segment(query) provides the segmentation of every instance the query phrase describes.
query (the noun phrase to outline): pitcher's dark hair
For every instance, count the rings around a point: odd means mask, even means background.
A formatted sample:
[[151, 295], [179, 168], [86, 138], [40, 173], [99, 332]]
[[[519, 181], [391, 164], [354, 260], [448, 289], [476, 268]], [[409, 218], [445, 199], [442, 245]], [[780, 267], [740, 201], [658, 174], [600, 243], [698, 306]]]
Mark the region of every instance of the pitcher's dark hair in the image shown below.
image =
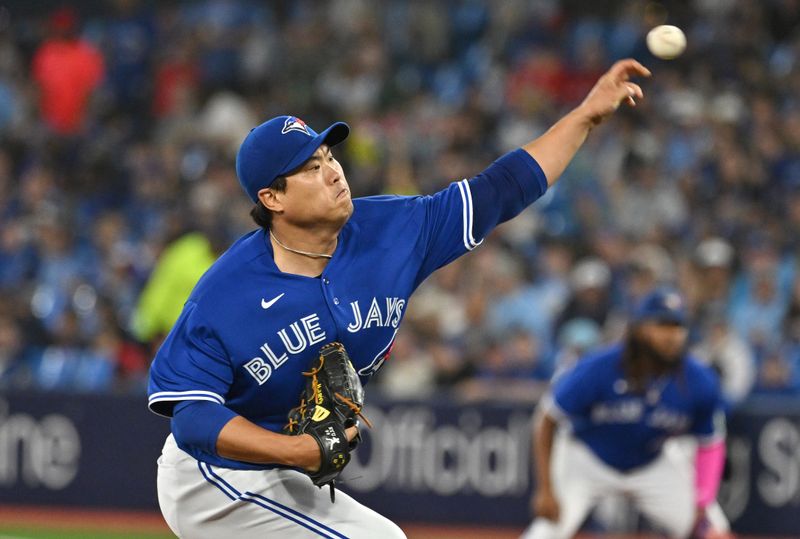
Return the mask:
[[[258, 201], [250, 211], [250, 216], [258, 226], [265, 230], [270, 230], [273, 213], [269, 210], [259, 201]], [[287, 184], [286, 177], [282, 176], [276, 179], [269, 188], [281, 192], [285, 192]]]

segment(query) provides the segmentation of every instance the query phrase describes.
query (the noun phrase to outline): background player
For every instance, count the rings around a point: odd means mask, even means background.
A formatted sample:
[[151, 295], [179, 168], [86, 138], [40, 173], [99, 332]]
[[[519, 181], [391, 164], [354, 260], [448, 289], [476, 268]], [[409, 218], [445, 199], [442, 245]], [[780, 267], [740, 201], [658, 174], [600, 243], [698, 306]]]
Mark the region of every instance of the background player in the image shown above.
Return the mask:
[[316, 470], [320, 464], [320, 449], [310, 435], [288, 436], [279, 434], [306, 381], [302, 374], [324, 343], [342, 341], [364, 382], [379, 368], [388, 355], [410, 294], [433, 271], [476, 247], [493, 226], [514, 216], [535, 200], [559, 177], [592, 128], [626, 102], [633, 105], [643, 92], [629, 77], [650, 73], [634, 59], [615, 63], [598, 81], [584, 101], [540, 137], [499, 159], [480, 174], [428, 197], [371, 197], [351, 201], [346, 177], [330, 150], [347, 136], [350, 128], [339, 122], [318, 134], [292, 115], [273, 118], [251, 131], [238, 151], [237, 172], [243, 188], [256, 205], [251, 215], [262, 228], [243, 236], [204, 275], [189, 298], [180, 317], [157, 354], [150, 371], [149, 408], [172, 419], [172, 428], [159, 461], [158, 487], [160, 508], [176, 535], [193, 539], [232, 536], [245, 539], [265, 536], [296, 537], [403, 537], [399, 527], [343, 494], [334, 503], [297, 470]]
[[[524, 534], [525, 539], [568, 538], [575, 534], [591, 510], [605, 495], [624, 494], [630, 497], [639, 510], [673, 537], [687, 537], [696, 526], [707, 525], [706, 509], [715, 499], [724, 463], [724, 416], [718, 380], [713, 372], [686, 354], [687, 332], [684, 299], [673, 289], [659, 289], [646, 296], [637, 308], [625, 341], [579, 361], [575, 367], [557, 379], [551, 396], [543, 401], [534, 436], [537, 488], [533, 504], [537, 518]], [[689, 460], [678, 452], [664, 450], [663, 445], [668, 438], [692, 433], [698, 440], [694, 474]], [[568, 423], [572, 433], [556, 438], [558, 423]], [[724, 517], [716, 526], [728, 531]]]

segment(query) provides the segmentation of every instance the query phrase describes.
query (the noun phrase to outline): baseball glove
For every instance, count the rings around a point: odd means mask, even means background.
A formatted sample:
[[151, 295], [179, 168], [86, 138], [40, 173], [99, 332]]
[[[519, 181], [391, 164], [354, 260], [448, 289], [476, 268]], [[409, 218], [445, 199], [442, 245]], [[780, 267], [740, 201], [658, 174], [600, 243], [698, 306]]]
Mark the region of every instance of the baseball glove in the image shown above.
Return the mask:
[[320, 447], [321, 455], [320, 468], [309, 475], [313, 483], [319, 487], [330, 485], [332, 502], [334, 498], [334, 482], [350, 460], [350, 452], [357, 446], [358, 437], [351, 442], [347, 440], [345, 429], [358, 425], [358, 418], [362, 419], [367, 426], [371, 427], [370, 423], [361, 412], [364, 401], [364, 392], [359, 378], [342, 343], [334, 342], [322, 347], [317, 358], [313, 361], [308, 372], [303, 372], [309, 379], [300, 397], [300, 404], [288, 413], [288, 422], [284, 428], [286, 434], [310, 434]]

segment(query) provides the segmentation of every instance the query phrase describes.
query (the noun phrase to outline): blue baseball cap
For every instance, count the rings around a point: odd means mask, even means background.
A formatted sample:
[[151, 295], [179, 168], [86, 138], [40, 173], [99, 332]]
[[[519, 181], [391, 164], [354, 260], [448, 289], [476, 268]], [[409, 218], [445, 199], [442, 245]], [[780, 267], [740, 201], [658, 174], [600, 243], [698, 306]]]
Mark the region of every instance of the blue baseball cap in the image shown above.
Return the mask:
[[637, 323], [647, 321], [654, 321], [674, 323], [682, 325], [687, 325], [688, 319], [684, 298], [678, 291], [672, 288], [660, 288], [651, 292], [641, 300], [634, 312], [633, 321]]
[[267, 121], [251, 130], [240, 146], [236, 160], [236, 169], [239, 182], [253, 202], [257, 202], [259, 190], [270, 186], [277, 178], [294, 170], [307, 161], [322, 144], [332, 147], [346, 139], [350, 130], [348, 125], [342, 122], [336, 122], [320, 133], [316, 132], [302, 120], [294, 116], [278, 116]]

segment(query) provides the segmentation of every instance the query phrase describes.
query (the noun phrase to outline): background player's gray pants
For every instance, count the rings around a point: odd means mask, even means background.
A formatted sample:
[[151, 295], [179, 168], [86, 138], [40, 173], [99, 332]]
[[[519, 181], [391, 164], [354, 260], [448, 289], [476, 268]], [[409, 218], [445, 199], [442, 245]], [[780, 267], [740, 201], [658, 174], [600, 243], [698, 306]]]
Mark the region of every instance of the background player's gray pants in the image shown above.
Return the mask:
[[158, 494], [161, 510], [172, 531], [180, 538], [193, 539], [263, 539], [269, 537], [294, 538], [370, 538], [405, 539], [404, 533], [391, 521], [359, 503], [343, 492], [337, 490], [335, 503], [331, 504], [328, 487], [317, 489], [306, 476], [293, 470], [251, 471], [212, 467], [199, 462], [178, 448], [171, 434], [167, 439], [158, 462]]

